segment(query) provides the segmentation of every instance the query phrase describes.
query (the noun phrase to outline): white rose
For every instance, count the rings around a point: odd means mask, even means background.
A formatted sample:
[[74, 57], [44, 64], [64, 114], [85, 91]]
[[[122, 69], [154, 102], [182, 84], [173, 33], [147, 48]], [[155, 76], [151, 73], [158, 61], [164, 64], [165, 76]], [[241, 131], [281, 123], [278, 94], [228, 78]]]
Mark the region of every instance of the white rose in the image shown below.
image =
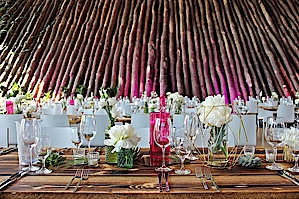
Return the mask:
[[98, 105], [102, 108], [103, 108], [108, 105], [106, 100], [102, 98], [102, 100], [101, 98], [98, 102]]
[[77, 99], [82, 100], [84, 99], [83, 95], [79, 94], [77, 94]]
[[117, 109], [112, 109], [111, 112], [112, 117], [115, 118], [118, 116], [119, 116], [119, 111], [118, 113]]
[[108, 102], [110, 106], [114, 106], [117, 102], [117, 101], [116, 97], [111, 97], [113, 98], [108, 98]]

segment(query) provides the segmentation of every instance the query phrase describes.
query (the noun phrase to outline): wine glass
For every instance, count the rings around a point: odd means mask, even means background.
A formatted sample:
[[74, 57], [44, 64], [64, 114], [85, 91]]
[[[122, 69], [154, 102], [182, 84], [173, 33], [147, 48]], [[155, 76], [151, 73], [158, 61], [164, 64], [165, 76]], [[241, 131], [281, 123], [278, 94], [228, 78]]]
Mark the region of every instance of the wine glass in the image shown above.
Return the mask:
[[175, 170], [175, 173], [178, 174], [190, 174], [191, 172], [190, 170], [185, 168], [184, 163], [185, 159], [190, 155], [191, 151], [191, 147], [189, 138], [184, 128], [176, 128], [175, 131], [174, 139], [175, 151], [177, 155], [180, 159], [181, 161], [181, 165], [180, 169]]
[[267, 119], [265, 131], [265, 138], [268, 143], [273, 147], [274, 153], [274, 160], [272, 164], [265, 167], [268, 169], [271, 170], [283, 170], [283, 168], [275, 163], [277, 154], [277, 148], [278, 146], [282, 146], [284, 139], [284, 119], [281, 117], [268, 117]]
[[20, 128], [21, 140], [24, 145], [29, 148], [30, 152], [29, 151], [30, 159], [29, 166], [25, 168], [23, 169], [25, 170], [32, 171], [36, 171], [40, 168], [36, 166], [33, 166], [32, 161], [32, 148], [36, 146], [39, 140], [40, 134], [40, 128], [38, 120], [35, 118], [27, 118], [21, 120]]
[[292, 167], [287, 169], [292, 172], [299, 172], [298, 160], [299, 150], [299, 130], [297, 127], [290, 136], [289, 134], [290, 138], [287, 144], [288, 144], [288, 147], [294, 157], [295, 163], [296, 164]]
[[157, 145], [162, 149], [162, 163], [161, 167], [154, 169], [157, 171], [164, 172], [168, 172], [172, 170], [172, 169], [166, 166], [165, 161], [165, 150], [170, 144], [170, 128], [171, 124], [170, 119], [164, 120], [165, 119], [156, 118], [154, 129], [153, 134], [154, 132], [154, 140]]
[[39, 143], [37, 145], [37, 153], [40, 158], [41, 156], [42, 164], [42, 165], [40, 169], [35, 172], [38, 174], [48, 174], [52, 172], [52, 170], [46, 168], [45, 162], [48, 156], [50, 155], [51, 151], [51, 143], [50, 136], [48, 135], [41, 135], [39, 139]]
[[88, 141], [88, 148], [90, 152], [90, 144], [91, 140], [95, 137], [97, 131], [97, 127], [95, 118], [93, 114], [83, 114], [81, 120], [80, 126], [81, 132], [86, 141]]
[[73, 144], [75, 145], [77, 149], [81, 147], [80, 146], [83, 144], [83, 140], [82, 135], [78, 129], [77, 127], [72, 127], [71, 132], [71, 139]]
[[195, 160], [199, 159], [197, 157], [193, 155], [194, 143], [199, 133], [199, 124], [200, 126], [199, 120], [197, 116], [198, 115], [192, 116], [186, 115], [185, 118], [184, 123], [184, 127], [189, 139], [190, 143], [191, 152], [189, 156], [187, 158], [190, 160]]

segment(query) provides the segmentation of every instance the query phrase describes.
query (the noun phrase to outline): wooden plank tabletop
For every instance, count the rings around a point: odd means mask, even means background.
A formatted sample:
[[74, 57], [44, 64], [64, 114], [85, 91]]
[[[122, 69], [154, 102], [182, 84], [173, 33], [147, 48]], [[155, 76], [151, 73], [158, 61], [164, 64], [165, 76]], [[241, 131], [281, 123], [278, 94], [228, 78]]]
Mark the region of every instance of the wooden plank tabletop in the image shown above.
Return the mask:
[[[66, 149], [64, 153], [67, 158], [66, 163], [57, 168], [53, 168], [53, 173], [46, 175], [37, 175], [31, 171], [20, 179], [0, 192], [0, 199], [19, 198], [56, 198], [60, 197], [67, 198], [165, 198], [246, 198], [299, 198], [299, 187], [288, 180], [280, 176], [274, 171], [270, 171], [264, 168], [270, 163], [265, 162], [265, 157], [263, 152], [259, 149], [257, 156], [261, 157], [263, 161], [262, 166], [255, 168], [247, 168], [237, 165], [230, 169], [218, 169], [212, 168], [212, 173], [221, 191], [217, 193], [211, 181], [207, 181], [209, 189], [205, 190], [202, 185], [200, 179], [195, 176], [194, 168], [197, 166], [203, 166], [201, 162], [195, 160], [185, 166], [193, 172], [189, 175], [180, 175], [176, 174], [172, 171], [169, 178], [170, 188], [169, 194], [165, 192], [160, 193], [157, 188], [158, 184], [157, 172], [154, 171], [154, 167], [146, 165], [135, 164], [133, 169], [120, 169], [115, 165], [110, 165], [106, 164], [103, 154], [101, 157], [99, 167], [95, 168], [90, 168], [87, 166], [82, 166], [86, 169], [89, 169], [89, 178], [82, 181], [81, 185], [76, 193], [73, 193], [74, 186], [79, 181], [76, 178], [68, 190], [64, 190], [66, 185], [74, 175], [78, 167], [72, 165], [70, 151]], [[8, 154], [0, 156], [0, 181], [2, 181], [22, 168], [18, 163], [18, 159], [17, 152], [12, 152]], [[286, 169], [294, 165], [280, 161], [278, 162]], [[170, 165], [174, 170], [179, 168], [179, 164]]]

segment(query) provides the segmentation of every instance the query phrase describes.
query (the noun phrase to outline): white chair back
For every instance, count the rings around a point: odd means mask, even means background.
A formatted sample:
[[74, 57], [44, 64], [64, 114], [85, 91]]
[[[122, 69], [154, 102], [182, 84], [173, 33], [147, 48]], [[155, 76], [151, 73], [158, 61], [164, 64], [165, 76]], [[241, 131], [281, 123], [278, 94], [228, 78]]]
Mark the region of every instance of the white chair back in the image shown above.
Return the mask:
[[287, 123], [292, 123], [294, 122], [295, 114], [294, 107], [295, 106], [291, 105], [280, 104], [278, 107], [277, 113], [277, 117], [282, 117], [284, 118], [284, 122]]
[[66, 107], [67, 111], [67, 115], [78, 115], [78, 113], [75, 106], [73, 105], [67, 105], [67, 109]]
[[46, 105], [48, 106], [44, 106], [42, 109], [42, 114], [47, 115], [54, 115], [55, 113], [54, 106], [50, 105]]
[[67, 147], [68, 148], [73, 148], [76, 146], [72, 143], [71, 138], [71, 133], [74, 128], [77, 128], [75, 127], [41, 127], [41, 134], [44, 135], [49, 135], [52, 144], [52, 148], [63, 148]]
[[0, 142], [0, 146], [5, 147], [3, 148], [8, 148], [9, 144], [9, 128], [7, 128], [1, 127], [0, 130], [0, 139], [1, 137]]
[[184, 121], [185, 115], [183, 114], [174, 114], [173, 117], [173, 127], [183, 127], [184, 125]]
[[9, 128], [10, 135], [9, 136], [9, 144], [16, 145], [17, 143], [17, 133], [15, 121], [21, 120], [23, 117], [23, 115], [21, 114], [7, 114], [9, 115], [4, 114], [0, 114], [0, 127]]
[[257, 119], [262, 121], [263, 122], [263, 126], [264, 128], [264, 123], [265, 123], [268, 117], [273, 117], [273, 112], [268, 110], [264, 110], [263, 108], [258, 108], [258, 112]]
[[123, 108], [124, 106], [124, 110], [125, 114], [127, 114], [131, 115], [132, 114], [132, 110], [131, 107], [135, 104], [131, 103], [126, 103], [128, 104], [124, 104]]
[[134, 128], [149, 128], [150, 126], [150, 118], [149, 114], [132, 114], [131, 117], [131, 124], [133, 127]]
[[[240, 145], [238, 146], [249, 145], [256, 145], [256, 115], [241, 115], [240, 119], [237, 115], [233, 115], [233, 119], [229, 124], [228, 134], [228, 138], [229, 146]], [[245, 130], [247, 135], [247, 141], [246, 139]], [[242, 118], [243, 123], [242, 125], [241, 120]], [[240, 134], [237, 133], [239, 132]]]
[[42, 114], [41, 117], [42, 122], [40, 123], [41, 127], [70, 127], [70, 124], [68, 119], [68, 115], [46, 115]]
[[149, 127], [147, 128], [134, 128], [134, 132], [139, 136], [137, 137], [141, 137], [141, 139], [138, 144], [137, 146], [141, 147], [142, 148], [150, 148], [150, 129]]
[[248, 113], [252, 113], [257, 114], [258, 112], [258, 102], [256, 101], [246, 101], [246, 106], [248, 109]]

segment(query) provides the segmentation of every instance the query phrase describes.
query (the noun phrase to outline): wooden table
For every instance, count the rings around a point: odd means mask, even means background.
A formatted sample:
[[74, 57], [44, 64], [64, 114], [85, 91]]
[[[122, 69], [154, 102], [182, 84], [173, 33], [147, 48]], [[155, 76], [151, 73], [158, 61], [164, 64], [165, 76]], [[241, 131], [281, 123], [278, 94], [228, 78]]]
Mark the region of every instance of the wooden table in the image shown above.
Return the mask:
[[[193, 172], [189, 175], [177, 175], [172, 171], [169, 178], [170, 188], [169, 194], [165, 192], [160, 193], [157, 187], [158, 183], [157, 174], [154, 170], [154, 167], [135, 164], [133, 169], [128, 170], [124, 169], [120, 169], [115, 165], [109, 165], [104, 163], [104, 156], [101, 156], [99, 167], [95, 168], [84, 167], [89, 170], [89, 176], [88, 180], [83, 180], [77, 192], [73, 194], [74, 185], [79, 179], [75, 179], [73, 185], [67, 190], [63, 189], [74, 175], [77, 167], [71, 165], [71, 151], [65, 149], [64, 153], [67, 158], [66, 164], [58, 168], [53, 168], [53, 173], [46, 175], [38, 175], [30, 172], [16, 182], [0, 192], [0, 199], [21, 198], [61, 198], [65, 199], [70, 198], [138, 198], [146, 199], [151, 198], [240, 198], [285, 198], [299, 198], [299, 187], [288, 180], [280, 176], [274, 171], [270, 171], [264, 168], [269, 163], [263, 162], [261, 166], [256, 168], [245, 168], [237, 165], [230, 169], [212, 169], [212, 173], [221, 191], [216, 193], [211, 181], [207, 181], [209, 189], [204, 190], [200, 179], [195, 177], [194, 166], [203, 166], [200, 162], [194, 161], [185, 166]], [[0, 156], [0, 182], [22, 168], [18, 163], [17, 152], [13, 152], [8, 154]], [[264, 160], [264, 154], [263, 149], [257, 149], [257, 156], [259, 156]], [[293, 165], [284, 162], [280, 162], [286, 169]], [[170, 165], [174, 169], [180, 168], [178, 164]]]

